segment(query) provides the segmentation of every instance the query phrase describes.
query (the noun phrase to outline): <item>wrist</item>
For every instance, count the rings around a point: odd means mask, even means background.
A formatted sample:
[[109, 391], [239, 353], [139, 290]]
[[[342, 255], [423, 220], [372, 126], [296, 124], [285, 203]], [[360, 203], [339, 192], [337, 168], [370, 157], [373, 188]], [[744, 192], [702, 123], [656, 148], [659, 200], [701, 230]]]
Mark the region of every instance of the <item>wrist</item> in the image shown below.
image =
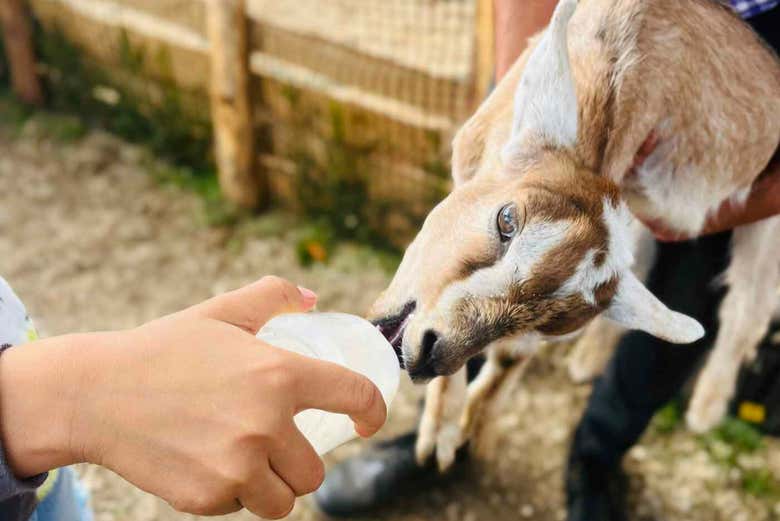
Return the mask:
[[86, 430], [81, 426], [85, 404], [82, 398], [91, 394], [85, 391], [92, 381], [88, 370], [92, 362], [97, 334], [76, 334], [51, 338], [11, 348], [0, 356], [0, 436], [8, 464], [17, 477], [26, 478], [54, 468], [85, 461], [87, 452], [81, 432]]

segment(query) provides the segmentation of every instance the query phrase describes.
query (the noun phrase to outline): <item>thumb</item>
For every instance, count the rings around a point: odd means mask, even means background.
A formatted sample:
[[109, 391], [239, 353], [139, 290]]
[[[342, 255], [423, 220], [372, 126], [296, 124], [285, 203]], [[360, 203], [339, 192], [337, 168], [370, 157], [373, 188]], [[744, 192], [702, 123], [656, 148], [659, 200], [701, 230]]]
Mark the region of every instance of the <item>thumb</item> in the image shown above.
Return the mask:
[[282, 278], [274, 276], [266, 276], [258, 281], [238, 289], [223, 294], [206, 301], [192, 308], [198, 314], [234, 325], [254, 334], [268, 321], [278, 314], [307, 311], [314, 307], [317, 297], [315, 293], [305, 288], [299, 287]]

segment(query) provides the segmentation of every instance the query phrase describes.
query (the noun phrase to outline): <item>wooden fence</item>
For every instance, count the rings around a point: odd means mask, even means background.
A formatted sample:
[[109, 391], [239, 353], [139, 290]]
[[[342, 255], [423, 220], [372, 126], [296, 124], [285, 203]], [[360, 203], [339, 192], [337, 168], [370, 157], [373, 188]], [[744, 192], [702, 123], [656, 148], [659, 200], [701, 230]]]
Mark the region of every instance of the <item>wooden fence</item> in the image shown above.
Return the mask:
[[[368, 202], [383, 201], [389, 210], [403, 208], [406, 217], [395, 224], [399, 234], [406, 236], [414, 218], [421, 216], [448, 187], [449, 144], [452, 134], [486, 92], [492, 68], [491, 0], [140, 0], [29, 0], [30, 10], [43, 27], [58, 29], [90, 56], [108, 68], [117, 65], [121, 39], [145, 49], [148, 56], [165, 55], [165, 67], [150, 59], [140, 74], [142, 81], [157, 81], [164, 76], [211, 108], [216, 162], [224, 195], [241, 206], [257, 206], [272, 200], [296, 204], [295, 178], [303, 158], [322, 164], [335, 144], [366, 158], [358, 164], [366, 181]], [[393, 231], [392, 217], [386, 225]], [[0, 0], [18, 4], [21, 0]]]

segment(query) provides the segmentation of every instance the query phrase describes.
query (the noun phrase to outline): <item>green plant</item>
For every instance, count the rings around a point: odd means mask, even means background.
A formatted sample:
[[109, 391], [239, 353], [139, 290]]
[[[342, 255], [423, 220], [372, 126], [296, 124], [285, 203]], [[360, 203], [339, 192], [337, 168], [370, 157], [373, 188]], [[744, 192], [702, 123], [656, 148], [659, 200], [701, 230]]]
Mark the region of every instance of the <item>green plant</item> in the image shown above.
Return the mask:
[[5, 126], [10, 128], [14, 134], [18, 133], [26, 122], [34, 114], [34, 109], [20, 102], [13, 94], [8, 86], [2, 85], [0, 88], [0, 121]]
[[727, 417], [717, 429], [698, 437], [699, 442], [707, 451], [712, 459], [725, 466], [733, 467], [737, 465], [738, 457], [742, 454], [750, 454], [761, 448], [762, 442], [760, 433], [747, 423], [735, 418]]
[[739, 453], [752, 453], [762, 448], [763, 442], [761, 433], [753, 426], [739, 419], [731, 417], [727, 417], [721, 424], [710, 436], [727, 444], [734, 448]]
[[707, 434], [700, 436], [699, 440], [714, 461], [727, 468], [739, 469], [741, 487], [749, 494], [759, 497], [765, 497], [780, 498], [780, 484], [766, 467], [744, 464], [742, 457], [749, 455], [757, 455], [761, 462], [761, 451], [765, 449], [762, 434], [751, 425], [741, 420], [731, 417], [727, 417], [718, 428]]
[[[381, 231], [381, 224], [390, 207], [390, 202], [373, 199], [368, 188], [368, 180], [372, 172], [371, 154], [373, 150], [373, 145], [359, 145], [349, 142], [346, 137], [345, 121], [342, 109], [338, 104], [332, 103], [329, 110], [330, 122], [330, 134], [325, 140], [323, 157], [319, 158], [302, 146], [293, 152], [293, 159], [296, 166], [296, 184], [298, 195], [304, 214], [315, 223], [311, 233], [319, 237], [318, 242], [326, 249], [336, 242], [346, 240], [362, 242], [380, 250], [391, 251], [395, 250]], [[309, 258], [300, 254], [303, 261], [319, 260], [317, 254]], [[299, 248], [301, 253], [312, 244], [307, 238], [306, 246]], [[291, 93], [289, 98], [297, 100], [297, 95]], [[299, 122], [305, 128], [305, 123]]]
[[325, 262], [329, 259], [334, 240], [333, 231], [329, 226], [319, 223], [314, 223], [302, 228], [296, 243], [296, 254], [300, 263], [304, 266], [308, 266], [316, 262]]
[[671, 402], [658, 411], [653, 419], [652, 425], [657, 432], [663, 434], [668, 434], [676, 430], [682, 422], [682, 412], [680, 402], [676, 400]]
[[770, 471], [764, 467], [760, 469], [753, 469], [744, 471], [742, 478], [742, 488], [750, 494], [759, 497], [770, 497], [777, 498], [780, 494], [780, 486]]

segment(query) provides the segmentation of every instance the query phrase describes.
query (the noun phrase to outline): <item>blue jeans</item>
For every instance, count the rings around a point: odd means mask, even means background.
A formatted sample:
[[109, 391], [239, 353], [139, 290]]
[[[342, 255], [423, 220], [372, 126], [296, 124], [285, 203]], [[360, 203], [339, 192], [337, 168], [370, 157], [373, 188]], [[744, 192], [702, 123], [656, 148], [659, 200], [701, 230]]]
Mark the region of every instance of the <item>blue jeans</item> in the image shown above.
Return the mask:
[[53, 487], [38, 505], [29, 521], [93, 521], [93, 515], [89, 503], [88, 493], [78, 479], [74, 470], [70, 468], [63, 468], [59, 470]]

